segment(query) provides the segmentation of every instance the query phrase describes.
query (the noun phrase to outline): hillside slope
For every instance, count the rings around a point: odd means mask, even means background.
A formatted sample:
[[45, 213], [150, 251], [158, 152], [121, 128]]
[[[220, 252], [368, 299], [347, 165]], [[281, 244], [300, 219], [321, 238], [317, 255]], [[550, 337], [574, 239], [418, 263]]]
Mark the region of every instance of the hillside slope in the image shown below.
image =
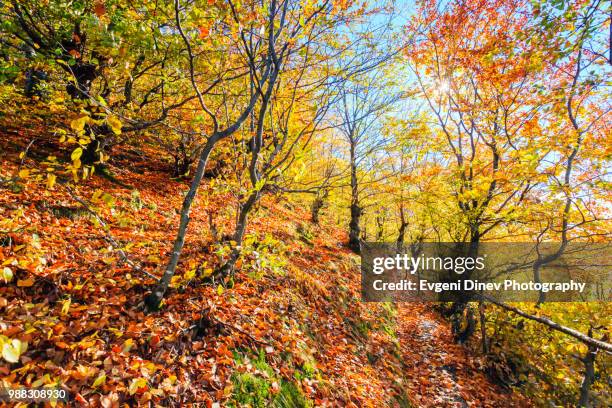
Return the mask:
[[2, 164], [0, 204], [0, 263], [11, 272], [0, 279], [0, 334], [28, 345], [15, 363], [0, 359], [0, 376], [5, 384], [28, 386], [60, 385], [71, 393], [77, 405], [105, 406], [154, 402], [166, 407], [198, 402], [211, 406], [367, 406], [529, 406], [528, 402], [491, 383], [468, 352], [453, 343], [446, 323], [424, 305], [391, 305], [360, 302], [359, 259], [344, 248], [345, 232], [336, 225], [312, 226], [307, 211], [289, 200], [267, 196], [251, 223], [238, 273], [230, 282], [219, 283], [210, 275], [228, 250], [213, 237], [231, 232], [231, 198], [220, 186], [220, 180], [207, 180], [195, 203], [185, 251], [173, 285], [160, 312], [147, 315], [142, 312], [142, 298], [162, 269], [170, 247], [186, 182], [170, 180], [163, 159], [148, 147], [124, 147], [114, 152], [107, 176], [96, 176], [69, 190], [60, 181], [48, 190], [45, 180], [20, 171], [27, 168], [44, 168], [44, 157], [58, 149], [53, 140], [37, 136], [22, 164], [21, 154], [35, 135], [11, 130], [2, 135]]

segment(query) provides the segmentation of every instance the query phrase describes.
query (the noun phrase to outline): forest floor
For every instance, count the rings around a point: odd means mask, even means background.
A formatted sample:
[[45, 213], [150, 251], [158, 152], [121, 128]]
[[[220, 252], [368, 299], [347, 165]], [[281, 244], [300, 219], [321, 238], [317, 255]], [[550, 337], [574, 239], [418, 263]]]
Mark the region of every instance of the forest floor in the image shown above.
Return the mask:
[[[29, 344], [16, 364], [0, 359], [0, 377], [5, 384], [28, 386], [60, 385], [71, 392], [75, 405], [111, 407], [153, 401], [165, 407], [200, 402], [207, 406], [235, 406], [472, 407], [530, 406], [529, 402], [517, 393], [497, 386], [485, 375], [486, 368], [481, 359], [453, 341], [448, 323], [427, 304], [393, 305], [361, 302], [358, 258], [346, 249], [343, 228], [325, 219], [322, 226], [311, 225], [304, 205], [282, 197], [265, 197], [253, 218], [239, 269], [231, 282], [217, 282], [209, 276], [221, 261], [225, 248], [214, 238], [231, 232], [233, 216], [232, 199], [218, 179], [206, 179], [195, 203], [187, 242], [177, 274], [160, 312], [145, 315], [141, 300], [155, 280], [121, 262], [109, 236], [148, 274], [159, 276], [171, 247], [186, 181], [169, 180], [169, 168], [161, 154], [146, 146], [115, 148], [108, 168], [113, 177], [95, 176], [75, 187], [72, 194], [59, 182], [51, 189], [46, 188], [46, 178], [37, 179], [35, 169], [44, 169], [43, 159], [50, 154], [60, 156], [62, 151], [52, 138], [21, 128], [8, 130], [0, 135], [1, 180], [13, 180], [0, 184], [0, 263], [14, 275], [10, 280], [0, 278], [0, 334]], [[18, 155], [36, 138], [23, 161]], [[12, 179], [23, 169], [33, 169], [19, 179]], [[90, 203], [89, 209], [80, 206], [75, 197]], [[90, 210], [110, 227], [106, 231]]]

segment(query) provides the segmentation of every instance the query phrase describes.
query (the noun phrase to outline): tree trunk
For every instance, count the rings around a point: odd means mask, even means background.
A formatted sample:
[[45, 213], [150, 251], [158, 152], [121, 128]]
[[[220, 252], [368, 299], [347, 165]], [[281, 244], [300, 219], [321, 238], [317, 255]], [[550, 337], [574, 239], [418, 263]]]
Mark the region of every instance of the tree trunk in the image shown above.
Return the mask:
[[405, 241], [405, 236], [406, 230], [408, 226], [408, 223], [405, 218], [405, 214], [403, 205], [401, 206], [400, 207], [400, 226], [398, 230], [398, 235], [396, 240], [397, 246], [398, 251], [402, 251], [403, 245]]
[[[542, 265], [542, 259], [539, 255], [538, 258], [535, 263], [534, 261], [533, 268], [534, 282], [539, 283], [541, 283], [541, 273], [540, 273]], [[540, 290], [537, 303], [536, 302], [536, 307], [538, 307], [543, 303], [545, 302], [546, 298], [546, 294], [541, 290]]]
[[[460, 343], [466, 343], [475, 331], [475, 323], [474, 312], [468, 303], [472, 300], [470, 293], [464, 293], [452, 306], [452, 329], [455, 339]], [[476, 258], [478, 254], [478, 250], [480, 238], [480, 223], [473, 223], [470, 227], [470, 239], [467, 257]], [[466, 280], [470, 279], [472, 271], [468, 268], [460, 278]]]
[[313, 202], [312, 206], [311, 217], [312, 222], [317, 225], [319, 224], [319, 212], [323, 205], [323, 200], [321, 197], [317, 196]]
[[43, 83], [47, 81], [48, 77], [47, 73], [41, 70], [31, 68], [26, 71], [25, 79], [24, 92], [27, 97], [31, 98], [35, 96], [43, 98], [45, 96], [44, 87]]
[[385, 218], [383, 214], [378, 214], [376, 218], [377, 230], [376, 239], [377, 241], [382, 242], [384, 238], [384, 228]]
[[202, 179], [206, 165], [212, 150], [217, 141], [217, 136], [211, 136], [208, 140], [200, 155], [198, 165], [193, 179], [188, 192], [184, 199], [181, 211], [179, 227], [173, 247], [172, 253], [163, 275], [160, 281], [154, 290], [145, 299], [146, 310], [149, 312], [157, 310], [175, 272], [184, 243], [186, 231], [190, 220], [189, 215], [191, 206]]
[[311, 212], [312, 222], [317, 225], [319, 224], [319, 218], [320, 210], [324, 207], [325, 203], [325, 199], [326, 199], [328, 195], [328, 191], [325, 189], [323, 193], [317, 193], [312, 205]]
[[350, 150], [351, 170], [351, 201], [350, 212], [349, 235], [349, 248], [355, 252], [360, 254], [360, 219], [363, 211], [359, 205], [359, 196], [357, 174], [355, 143], [352, 142]]
[[358, 254], [360, 251], [360, 236], [361, 230], [360, 226], [361, 208], [356, 204], [351, 204], [350, 210], [351, 214], [351, 217], [349, 225], [349, 248]]
[[[580, 391], [580, 395], [578, 405], [580, 407], [590, 408], [592, 405], [590, 402], [590, 388], [592, 384], [595, 379], [595, 361], [597, 353], [597, 348], [592, 345], [588, 345], [588, 349], [587, 353], [582, 360], [585, 366], [585, 372], [583, 380], [581, 386]], [[588, 333], [589, 337], [592, 337], [592, 329]]]
[[403, 247], [405, 240], [405, 235], [408, 224], [407, 222], [402, 222], [398, 231], [398, 235], [396, 241], [398, 249], [400, 249]]
[[481, 299], [478, 307], [480, 319], [481, 338], [482, 342], [482, 348], [484, 355], [488, 354], [489, 350], [488, 340], [487, 336], [486, 327], [486, 317], [484, 305], [482, 301]]
[[248, 221], [248, 217], [251, 211], [259, 199], [260, 191], [254, 191], [248, 198], [244, 205], [242, 205], [238, 218], [235, 232], [233, 238], [237, 246], [232, 251], [228, 260], [219, 270], [219, 276], [223, 278], [233, 273], [234, 271], [235, 264], [239, 257], [241, 252], [241, 246]]

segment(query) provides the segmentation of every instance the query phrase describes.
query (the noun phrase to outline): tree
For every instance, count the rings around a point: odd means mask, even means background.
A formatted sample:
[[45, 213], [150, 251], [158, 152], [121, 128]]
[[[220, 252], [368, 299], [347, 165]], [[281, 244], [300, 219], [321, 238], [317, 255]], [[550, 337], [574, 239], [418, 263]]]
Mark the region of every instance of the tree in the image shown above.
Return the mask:
[[[238, 101], [247, 99], [243, 108], [239, 109], [235, 117], [226, 121], [225, 128], [220, 121], [219, 108], [227, 106], [227, 100], [219, 100], [216, 109], [210, 108], [198, 83], [196, 69], [197, 55], [187, 34], [181, 17], [182, 9], [178, 0], [174, 3], [176, 27], [186, 45], [190, 80], [202, 111], [212, 125], [206, 143], [202, 149], [192, 183], [183, 203], [179, 226], [172, 252], [164, 273], [159, 283], [146, 300], [148, 311], [157, 309], [175, 272], [183, 245], [188, 224], [190, 207], [201, 182], [210, 153], [218, 142], [236, 133], [249, 117], [254, 122], [253, 133], [249, 145], [252, 155], [249, 166], [250, 179], [254, 189], [242, 205], [234, 236], [236, 241], [240, 242], [244, 234], [249, 213], [259, 198], [260, 191], [266, 180], [260, 178], [259, 155], [264, 147], [263, 135], [266, 117], [283, 68], [291, 56], [305, 49], [302, 40], [312, 33], [319, 35], [326, 28], [333, 26], [330, 22], [342, 22], [353, 13], [346, 10], [350, 4], [336, 5], [329, 1], [313, 5], [290, 0], [240, 4], [231, 2], [223, 14], [226, 19], [226, 28], [237, 39], [229, 54], [236, 54], [245, 60], [248, 70], [247, 87], [239, 87], [245, 92], [238, 95]], [[231, 271], [238, 255], [235, 249], [223, 271]], [[264, 172], [274, 170], [278, 167], [268, 160]], [[199, 20], [190, 20], [186, 23], [193, 27]], [[209, 92], [217, 83], [205, 89]], [[333, 10], [334, 19], [328, 17]]]
[[[602, 219], [584, 194], [593, 194], [601, 180], [601, 174], [588, 174], [592, 166], [600, 166], [602, 158], [593, 153], [581, 160], [580, 153], [584, 143], [603, 139], [607, 124], [605, 120], [611, 109], [610, 103], [602, 99], [602, 92], [610, 76], [610, 60], [605, 45], [601, 41], [601, 28], [605, 26], [608, 16], [600, 1], [569, 5], [560, 12], [556, 8], [552, 12], [545, 4], [536, 9], [539, 24], [529, 28], [529, 34], [545, 38], [553, 56], [554, 79], [556, 86], [553, 114], [560, 118], [558, 133], [564, 135], [555, 146], [557, 161], [555, 169], [550, 171], [550, 186], [546, 199], [557, 208], [551, 208], [551, 218], [546, 219], [544, 228], [537, 235], [537, 249], [545, 237], [560, 241], [557, 249], [545, 255], [538, 250], [538, 256], [533, 265], [534, 279], [539, 282], [541, 268], [562, 256], [569, 242], [578, 239], [597, 239], [599, 234], [597, 225]], [[588, 179], [589, 192], [579, 179]], [[545, 294], [541, 291], [539, 303], [545, 301]]]
[[[461, 241], [469, 243], [469, 251], [473, 256], [477, 253], [479, 241], [498, 227], [513, 221], [514, 213], [537, 183], [544, 180], [537, 170], [539, 164], [546, 154], [546, 147], [534, 142], [533, 132], [547, 127], [543, 112], [548, 99], [536, 91], [545, 82], [545, 75], [536, 44], [528, 41], [515, 41], [524, 28], [525, 21], [520, 15], [529, 11], [523, 1], [469, 1], [441, 7], [431, 3], [422, 3], [419, 24], [428, 28], [415, 38], [414, 46], [407, 51], [418, 88], [437, 121], [441, 135], [446, 142], [449, 158], [453, 163], [456, 187], [455, 197], [464, 228]], [[460, 315], [463, 311], [466, 303], [458, 302], [454, 307]], [[457, 337], [464, 340], [471, 334], [469, 324], [467, 329]]]
[[0, 29], [7, 39], [2, 44], [5, 53], [26, 69], [30, 78], [41, 76], [27, 67], [32, 60], [41, 67], [51, 86], [61, 86], [72, 99], [77, 117], [71, 130], [78, 136], [81, 162], [86, 165], [101, 164], [110, 146], [121, 141], [122, 136], [161, 124], [171, 111], [182, 107], [192, 100], [192, 96], [182, 97], [184, 78], [177, 76], [173, 58], [178, 54], [178, 41], [164, 29], [168, 23], [166, 5], [138, 3], [131, 7], [118, 3], [108, 7], [93, 1], [75, 3], [58, 0], [43, 3], [21, 0], [4, 3], [0, 12], [5, 20]]
[[[221, 276], [226, 276], [234, 271], [235, 264], [241, 253], [241, 247], [250, 214], [263, 195], [267, 193], [279, 193], [291, 191], [291, 180], [286, 178], [290, 168], [299, 160], [300, 152], [306, 150], [316, 132], [320, 131], [327, 113], [336, 97], [338, 84], [336, 67], [333, 66], [329, 57], [330, 52], [337, 52], [339, 47], [330, 42], [329, 29], [345, 21], [345, 16], [341, 15], [328, 19], [323, 16], [332, 13], [334, 6], [331, 2], [323, 2], [315, 9], [312, 15], [306, 17], [312, 24], [304, 27], [300, 30], [296, 48], [285, 48], [278, 54], [273, 55], [277, 74], [276, 81], [263, 90], [258, 88], [254, 90], [262, 95], [257, 112], [251, 120], [251, 138], [240, 138], [249, 142], [240, 150], [245, 156], [243, 161], [245, 165], [237, 171], [246, 173], [246, 177], [237, 177], [238, 180], [246, 180], [246, 186], [242, 186], [244, 193], [239, 201], [236, 225], [232, 240], [233, 247], [228, 259], [220, 269]], [[296, 22], [303, 18], [301, 9], [297, 8], [290, 13]], [[285, 8], [290, 6], [284, 2]]]
[[[423, 118], [416, 115], [409, 119], [392, 118], [385, 125], [386, 131], [394, 141], [385, 149], [389, 157], [387, 170], [392, 176], [383, 181], [390, 196], [390, 201], [395, 209], [395, 215], [397, 226], [397, 235], [395, 241], [399, 251], [403, 248], [408, 234], [410, 244], [417, 244], [424, 241], [426, 237], [426, 216], [419, 213], [428, 193], [435, 189], [429, 184], [431, 176], [427, 174], [427, 167], [424, 163], [435, 162], [435, 158], [427, 144], [427, 139], [432, 136], [427, 126], [422, 122]], [[410, 228], [413, 221], [416, 228]]]
[[340, 91], [340, 100], [337, 114], [339, 122], [337, 127], [348, 146], [348, 160], [350, 179], [350, 201], [349, 246], [354, 252], [360, 252], [361, 219], [363, 210], [360, 195], [360, 181], [359, 171], [368, 164], [367, 161], [373, 159], [380, 149], [385, 145], [386, 141], [381, 135], [382, 118], [388, 113], [393, 103], [398, 100], [398, 96], [385, 87], [384, 72], [381, 70], [368, 72], [364, 77], [358, 77], [345, 82]]

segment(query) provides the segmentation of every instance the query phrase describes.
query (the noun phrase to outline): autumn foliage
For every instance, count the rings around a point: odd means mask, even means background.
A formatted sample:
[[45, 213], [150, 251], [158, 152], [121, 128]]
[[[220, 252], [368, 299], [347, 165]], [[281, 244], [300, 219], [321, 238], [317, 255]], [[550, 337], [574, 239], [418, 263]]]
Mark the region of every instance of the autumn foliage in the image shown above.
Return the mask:
[[[610, 21], [605, 2], [500, 0], [420, 1], [410, 5], [345, 0], [199, 1], [22, 1], [0, 3], [0, 387], [60, 388], [69, 392], [73, 406], [226, 406], [275, 407], [610, 406], [610, 307], [608, 302], [547, 303], [506, 305], [483, 301], [452, 305], [369, 303], [361, 301], [359, 253], [362, 241], [385, 241], [416, 248], [424, 242], [520, 242], [532, 244], [538, 259], [530, 267], [534, 276], [564, 253], [570, 242], [607, 244], [610, 234]], [[547, 241], [559, 244], [551, 255], [538, 252]]]

